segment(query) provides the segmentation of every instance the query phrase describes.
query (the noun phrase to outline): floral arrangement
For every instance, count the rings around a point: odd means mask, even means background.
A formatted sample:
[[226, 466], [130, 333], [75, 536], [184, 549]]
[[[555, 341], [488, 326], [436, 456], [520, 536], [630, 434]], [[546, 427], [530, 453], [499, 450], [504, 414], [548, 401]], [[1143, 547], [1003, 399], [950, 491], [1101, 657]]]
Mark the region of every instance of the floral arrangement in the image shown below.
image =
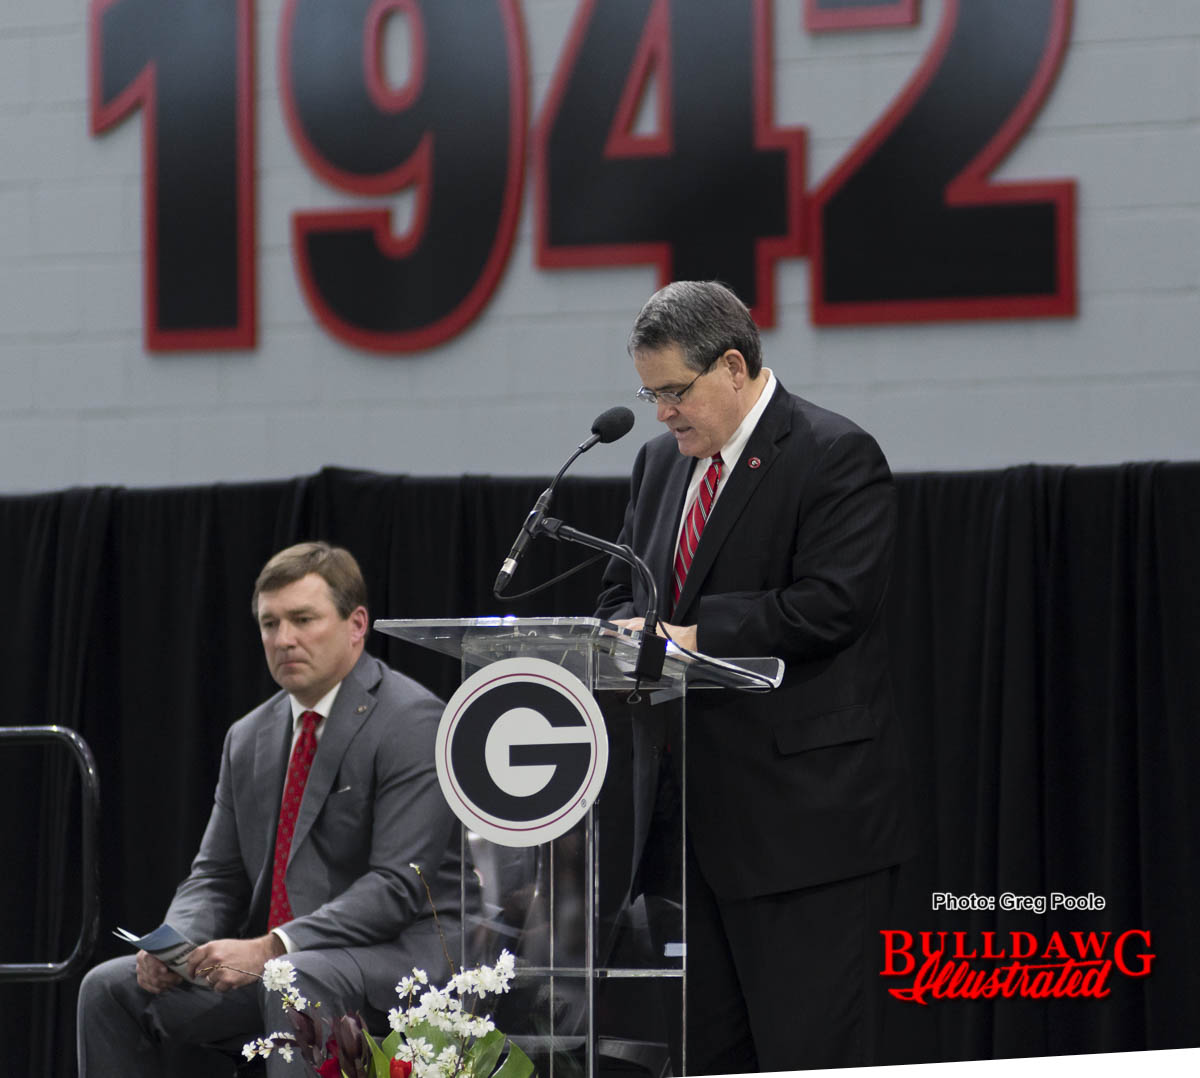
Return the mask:
[[513, 956], [504, 950], [495, 966], [458, 971], [444, 988], [430, 988], [425, 972], [416, 968], [396, 986], [403, 1005], [389, 1011], [390, 1034], [377, 1044], [357, 1014], [340, 1015], [328, 1021], [318, 1016], [294, 986], [295, 968], [285, 958], [267, 961], [262, 977], [266, 989], [281, 992], [293, 1032], [276, 1032], [247, 1043], [242, 1052], [248, 1060], [277, 1052], [290, 1063], [298, 1054], [309, 1073], [325, 1078], [408, 1078], [415, 1072], [416, 1078], [530, 1078], [534, 1064], [517, 1045], [510, 1043], [504, 1062], [498, 1066], [507, 1039], [488, 1016], [475, 1015], [474, 1008], [485, 996], [507, 992], [514, 970]]
[[[506, 1038], [487, 1015], [476, 1016], [475, 1009], [486, 996], [506, 993], [514, 974], [514, 957], [505, 949], [494, 966], [456, 971], [444, 988], [430, 988], [426, 972], [416, 968], [396, 986], [402, 1005], [389, 1011], [390, 1033], [378, 1044], [357, 1014], [340, 1015], [327, 1022], [317, 1014], [295, 986], [296, 968], [283, 957], [266, 962], [261, 978], [267, 990], [280, 992], [293, 1032], [274, 1032], [246, 1043], [242, 1051], [248, 1061], [277, 1051], [289, 1064], [298, 1054], [309, 1074], [325, 1078], [410, 1078], [415, 1071], [415, 1078], [529, 1078], [535, 1068], [526, 1054], [512, 1041], [501, 1064]], [[419, 865], [411, 866], [425, 884]], [[446, 952], [450, 969], [457, 968]]]

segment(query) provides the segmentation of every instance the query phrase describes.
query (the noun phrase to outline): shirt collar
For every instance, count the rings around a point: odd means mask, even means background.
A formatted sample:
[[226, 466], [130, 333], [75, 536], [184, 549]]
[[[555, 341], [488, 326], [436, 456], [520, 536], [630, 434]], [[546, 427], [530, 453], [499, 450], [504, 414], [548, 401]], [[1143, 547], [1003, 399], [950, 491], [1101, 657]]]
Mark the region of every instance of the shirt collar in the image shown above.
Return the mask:
[[328, 717], [340, 689], [341, 682], [339, 682], [311, 708], [305, 706], [298, 701], [295, 696], [289, 694], [294, 730], [298, 732], [300, 725], [300, 718], [306, 711], [315, 711], [324, 718]]
[[755, 404], [743, 419], [730, 438], [720, 451], [724, 466], [723, 474], [727, 475], [731, 473], [774, 393], [777, 382], [771, 368], [762, 368], [767, 376], [767, 380]]

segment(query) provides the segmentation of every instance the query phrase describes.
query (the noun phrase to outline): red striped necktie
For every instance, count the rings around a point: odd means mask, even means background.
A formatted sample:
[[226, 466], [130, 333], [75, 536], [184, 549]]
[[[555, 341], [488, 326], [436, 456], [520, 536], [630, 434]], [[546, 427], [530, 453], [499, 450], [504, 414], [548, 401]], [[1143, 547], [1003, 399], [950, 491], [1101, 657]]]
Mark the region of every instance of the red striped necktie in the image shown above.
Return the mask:
[[702, 533], [714, 503], [723, 468], [722, 458], [719, 452], [714, 456], [700, 484], [699, 489], [685, 520], [674, 562], [673, 606], [677, 603]]
[[293, 749], [288, 767], [276, 836], [268, 930], [291, 920], [293, 915], [285, 883], [285, 875], [293, 836], [304, 790], [316, 751], [317, 743], [315, 731], [322, 718], [316, 711], [306, 711], [301, 715], [302, 729]]

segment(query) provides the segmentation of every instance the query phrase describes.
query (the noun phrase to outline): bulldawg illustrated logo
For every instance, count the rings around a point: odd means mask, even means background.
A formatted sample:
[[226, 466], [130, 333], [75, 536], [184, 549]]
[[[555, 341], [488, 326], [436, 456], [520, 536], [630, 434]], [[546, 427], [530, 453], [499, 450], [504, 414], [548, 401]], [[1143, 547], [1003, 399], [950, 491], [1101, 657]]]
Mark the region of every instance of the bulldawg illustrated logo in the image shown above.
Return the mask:
[[993, 932], [931, 931], [911, 932], [883, 929], [884, 961], [881, 978], [911, 978], [910, 984], [887, 989], [897, 999], [927, 1005], [933, 1000], [1014, 998], [1103, 998], [1111, 992], [1109, 983], [1114, 973], [1135, 979], [1149, 975], [1154, 958], [1150, 931], [1135, 928], [1121, 932], [1052, 932], [1043, 938], [1030, 931]]

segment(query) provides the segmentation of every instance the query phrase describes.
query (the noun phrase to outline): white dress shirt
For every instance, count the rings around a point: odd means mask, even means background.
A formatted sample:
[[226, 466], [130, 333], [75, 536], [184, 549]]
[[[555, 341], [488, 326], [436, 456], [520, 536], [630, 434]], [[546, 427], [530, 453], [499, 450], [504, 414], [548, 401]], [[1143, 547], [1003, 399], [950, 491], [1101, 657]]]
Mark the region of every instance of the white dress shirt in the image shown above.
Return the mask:
[[[717, 486], [712, 505], [715, 506], [725, 488], [727, 480], [774, 393], [777, 382], [771, 369], [763, 368], [767, 381], [755, 403], [720, 451], [723, 463], [721, 479]], [[678, 550], [682, 530], [698, 494], [700, 485], [712, 461], [712, 457], [698, 458], [693, 469], [681, 516], [677, 527], [674, 550]]]

